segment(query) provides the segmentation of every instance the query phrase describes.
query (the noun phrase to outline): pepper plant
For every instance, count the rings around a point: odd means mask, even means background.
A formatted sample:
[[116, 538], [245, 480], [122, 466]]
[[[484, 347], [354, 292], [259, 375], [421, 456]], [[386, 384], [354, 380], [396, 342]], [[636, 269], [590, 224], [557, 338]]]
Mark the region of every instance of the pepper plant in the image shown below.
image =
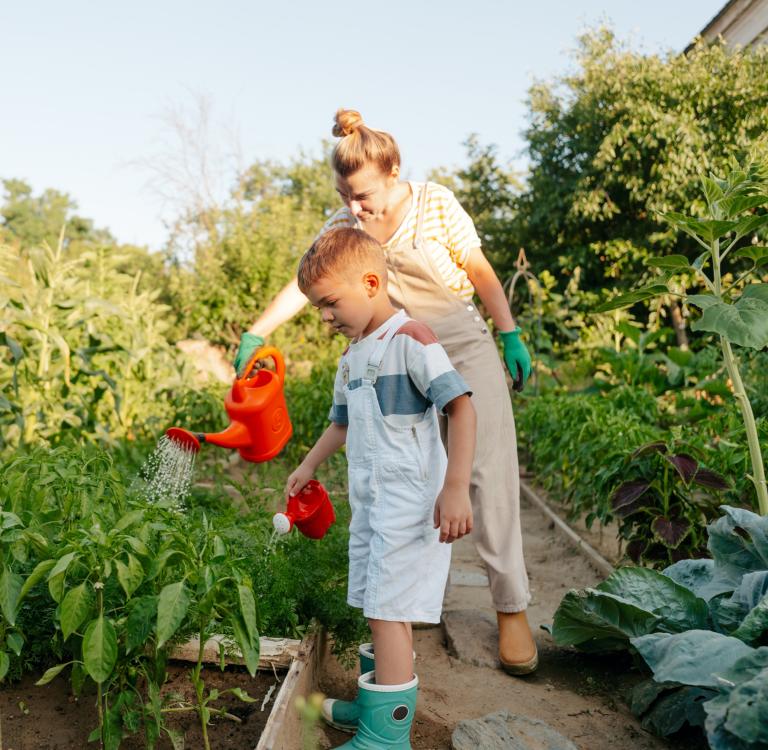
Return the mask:
[[[713, 175], [700, 178], [707, 207], [707, 217], [698, 218], [675, 212], [659, 214], [670, 226], [688, 235], [705, 250], [691, 263], [683, 254], [649, 258], [647, 265], [661, 270], [664, 275], [663, 281], [614, 298], [595, 309], [600, 312], [627, 307], [643, 301], [671, 294], [698, 308], [702, 314], [691, 326], [692, 330], [712, 333], [719, 337], [723, 358], [745, 426], [752, 470], [750, 478], [755, 487], [760, 514], [768, 515], [768, 489], [755, 419], [733, 349], [734, 345], [758, 350], [768, 346], [768, 283], [752, 283], [758, 270], [768, 265], [768, 248], [753, 243], [740, 246], [747, 239], [755, 240], [758, 231], [768, 226], [768, 213], [759, 210], [768, 203], [768, 164], [751, 162], [745, 169], [735, 169], [723, 180]], [[684, 279], [694, 275], [707, 290], [704, 294], [686, 294], [670, 288], [669, 281], [675, 277]], [[748, 267], [739, 271], [736, 265], [746, 260]]]

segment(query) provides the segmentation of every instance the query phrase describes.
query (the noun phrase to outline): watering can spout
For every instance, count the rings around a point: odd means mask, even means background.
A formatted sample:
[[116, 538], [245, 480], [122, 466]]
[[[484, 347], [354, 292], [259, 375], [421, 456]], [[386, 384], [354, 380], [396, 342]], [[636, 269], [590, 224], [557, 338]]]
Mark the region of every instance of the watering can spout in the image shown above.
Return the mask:
[[242, 422], [233, 422], [224, 430], [217, 433], [204, 433], [205, 442], [222, 447], [233, 449], [240, 449], [245, 448], [250, 445], [250, 437], [248, 429]]

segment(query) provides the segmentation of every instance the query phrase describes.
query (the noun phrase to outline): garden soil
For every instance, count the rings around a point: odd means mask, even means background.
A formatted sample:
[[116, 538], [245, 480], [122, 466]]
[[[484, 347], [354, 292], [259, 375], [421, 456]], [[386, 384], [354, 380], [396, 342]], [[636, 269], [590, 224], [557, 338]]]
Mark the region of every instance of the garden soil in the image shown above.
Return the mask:
[[[35, 677], [28, 676], [18, 683], [0, 690], [0, 717], [2, 721], [3, 750], [86, 750], [99, 747], [97, 743], [88, 743], [86, 739], [97, 723], [95, 694], [72, 698], [68, 679], [59, 676], [49, 685], [38, 687], [34, 685]], [[211, 704], [218, 707], [225, 705], [228, 711], [240, 720], [212, 719], [208, 732], [212, 750], [252, 750], [256, 745], [266, 722], [279, 686], [273, 673], [259, 672], [254, 680], [243, 668], [228, 668], [224, 673], [214, 667], [203, 671], [206, 687], [222, 689], [239, 687], [258, 700], [254, 703], [244, 703], [236, 698]], [[190, 666], [170, 665], [169, 678], [162, 692], [185, 704], [194, 701], [194, 690], [189, 679]], [[176, 713], [168, 722], [171, 727], [184, 734], [186, 748], [203, 748], [203, 740], [195, 712]], [[138, 750], [147, 747], [140, 734], [125, 740], [120, 747], [125, 750]], [[158, 750], [173, 750], [170, 741], [165, 737], [157, 744]], [[261, 710], [262, 700], [273, 685], [276, 685], [269, 703]]]
[[[527, 614], [539, 648], [540, 666], [535, 674], [522, 678], [511, 677], [494, 666], [476, 666], [484, 661], [492, 665], [497, 647], [493, 628], [488, 625], [495, 618], [483, 568], [469, 536], [454, 544], [450, 586], [445, 601], [445, 620], [467, 617], [471, 626], [451, 633], [451, 652], [447, 646], [445, 627], [415, 630], [416, 670], [422, 684], [412, 738], [414, 750], [449, 750], [452, 731], [460, 720], [478, 718], [501, 709], [543, 721], [583, 750], [699, 750], [707, 747], [702, 735], [694, 733], [666, 742], [645, 731], [628, 709], [626, 699], [631, 687], [642, 678], [627, 654], [592, 658], [557, 646], [542, 625], [551, 623], [555, 611], [567, 589], [593, 586], [602, 579], [575, 548], [570, 546], [538, 509], [523, 501], [522, 508], [525, 553], [533, 598]], [[347, 671], [330, 658], [319, 688], [328, 695], [348, 698], [354, 694], [356, 671]], [[338, 746], [349, 736], [323, 726], [320, 742], [325, 749]], [[483, 643], [466, 642], [476, 634], [484, 639]], [[477, 627], [471, 628], [472, 617], [477, 617]]]

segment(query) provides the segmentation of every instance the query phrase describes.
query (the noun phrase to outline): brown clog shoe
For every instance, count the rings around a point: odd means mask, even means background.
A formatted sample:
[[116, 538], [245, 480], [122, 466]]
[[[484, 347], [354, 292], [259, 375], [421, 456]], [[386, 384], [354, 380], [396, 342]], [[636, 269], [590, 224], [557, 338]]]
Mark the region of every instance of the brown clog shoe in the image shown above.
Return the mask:
[[515, 613], [507, 613], [497, 612], [497, 618], [499, 630], [499, 659], [503, 670], [511, 675], [522, 676], [534, 673], [539, 663], [537, 647], [528, 625], [526, 613], [523, 611]]

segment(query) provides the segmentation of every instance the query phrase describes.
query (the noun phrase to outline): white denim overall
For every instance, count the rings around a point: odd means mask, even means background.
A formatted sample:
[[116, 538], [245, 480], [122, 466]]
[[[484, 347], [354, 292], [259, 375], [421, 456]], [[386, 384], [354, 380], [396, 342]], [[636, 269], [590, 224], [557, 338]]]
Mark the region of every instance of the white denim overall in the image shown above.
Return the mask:
[[450, 564], [451, 546], [438, 541], [440, 530], [432, 528], [435, 499], [442, 488], [447, 461], [441, 440], [435, 406], [430, 407], [416, 424], [407, 426], [394, 425], [382, 414], [374, 386], [384, 354], [395, 333], [409, 319], [402, 310], [390, 319], [391, 324], [384, 335], [373, 346], [364, 376], [357, 387], [344, 386], [348, 413], [348, 427], [346, 448], [349, 473], [349, 498], [352, 514], [350, 525], [348, 603], [363, 610], [365, 617], [384, 620], [440, 622], [443, 595]]
[[415, 239], [384, 246], [388, 269], [388, 291], [394, 305], [432, 328], [456, 369], [473, 392], [472, 399], [477, 415], [477, 441], [470, 488], [474, 522], [471, 536], [486, 567], [493, 601], [496, 611], [513, 612], [525, 610], [530, 598], [523, 553], [519, 505], [519, 475], [515, 427], [510, 397], [503, 366], [493, 340], [483, 319], [472, 303], [462, 300], [446, 285], [428, 249], [428, 244], [438, 240], [422, 236], [428, 185], [411, 184], [414, 195], [419, 194]]

